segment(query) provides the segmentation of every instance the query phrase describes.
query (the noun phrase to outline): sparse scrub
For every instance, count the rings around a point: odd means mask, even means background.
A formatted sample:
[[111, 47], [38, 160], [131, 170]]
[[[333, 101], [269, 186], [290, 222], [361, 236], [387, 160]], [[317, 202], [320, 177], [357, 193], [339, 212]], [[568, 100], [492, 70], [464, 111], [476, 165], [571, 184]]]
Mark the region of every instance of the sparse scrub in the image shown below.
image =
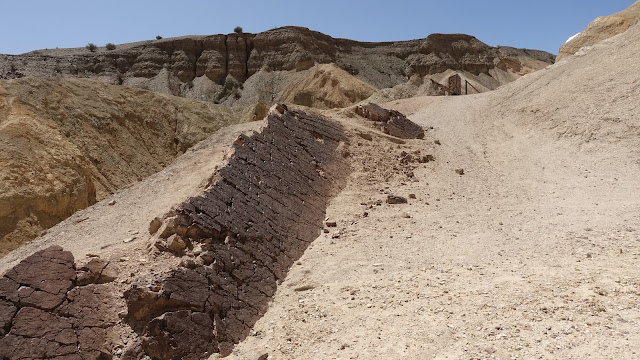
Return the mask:
[[116, 49], [116, 45], [112, 43], [107, 43], [106, 45], [106, 49], [109, 50], [114, 50]]
[[239, 26], [237, 26], [234, 28], [234, 32], [239, 34], [242, 33], [243, 33], [243, 28]]
[[96, 51], [98, 47], [93, 43], [90, 43], [86, 45], [86, 49], [92, 52], [95, 52]]
[[160, 40], [164, 38], [163, 37], [159, 35], [157, 35], [156, 38], [156, 40]]

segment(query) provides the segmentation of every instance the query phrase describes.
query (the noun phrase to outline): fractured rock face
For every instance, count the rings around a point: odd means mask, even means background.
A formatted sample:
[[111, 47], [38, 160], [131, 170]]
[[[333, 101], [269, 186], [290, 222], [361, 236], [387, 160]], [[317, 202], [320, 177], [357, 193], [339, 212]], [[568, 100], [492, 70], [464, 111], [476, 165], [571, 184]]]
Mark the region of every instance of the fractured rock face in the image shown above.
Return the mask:
[[[56, 245], [35, 253], [27, 258], [6, 273], [0, 280], [0, 359], [50, 359], [55, 358], [78, 359], [104, 359], [111, 358], [111, 353], [105, 346], [108, 328], [115, 324], [115, 319], [111, 318], [103, 311], [112, 298], [111, 291], [99, 285], [77, 286], [76, 268], [72, 254]], [[99, 259], [92, 259], [80, 273], [96, 271], [104, 272], [109, 264]]]
[[[182, 250], [199, 254], [196, 262], [181, 261], [182, 267], [156, 277], [153, 284], [137, 283], [124, 293], [128, 308], [127, 320], [133, 327], [143, 329], [138, 343], [125, 351], [125, 358], [139, 358], [145, 354], [153, 358], [198, 358], [213, 352], [228, 353], [233, 345], [247, 336], [253, 324], [266, 311], [267, 303], [276, 290], [276, 280], [284, 278], [289, 268], [320, 233], [328, 200], [342, 186], [349, 172], [344, 156], [347, 139], [340, 126], [320, 116], [289, 109], [284, 105], [275, 105], [267, 118], [267, 127], [251, 136], [242, 136], [234, 143], [234, 155], [218, 173], [218, 179], [202, 195], [189, 199], [166, 217], [161, 225], [155, 220], [150, 228], [170, 252], [182, 257]], [[196, 341], [187, 329], [196, 329], [202, 338]], [[184, 238], [185, 248], [175, 245], [176, 238]], [[158, 348], [167, 356], [158, 357]]]
[[374, 103], [368, 103], [370, 104], [357, 106], [355, 110], [357, 114], [370, 120], [385, 133], [395, 137], [406, 139], [420, 139], [424, 138], [424, 130], [420, 126], [406, 118], [403, 114], [397, 111], [385, 109]]

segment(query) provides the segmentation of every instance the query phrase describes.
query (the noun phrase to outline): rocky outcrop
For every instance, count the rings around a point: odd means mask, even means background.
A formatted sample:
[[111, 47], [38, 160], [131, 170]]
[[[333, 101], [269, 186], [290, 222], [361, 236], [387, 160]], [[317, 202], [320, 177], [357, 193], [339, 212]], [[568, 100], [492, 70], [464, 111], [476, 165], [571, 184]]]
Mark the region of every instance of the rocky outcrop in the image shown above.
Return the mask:
[[75, 262], [71, 253], [55, 246], [33, 254], [6, 273], [0, 280], [0, 359], [11, 359], [204, 359], [216, 352], [225, 354], [248, 334], [256, 320], [262, 316], [280, 281], [284, 279], [289, 269], [321, 231], [328, 202], [344, 185], [349, 174], [347, 137], [339, 124], [317, 115], [311, 115], [279, 105], [271, 110], [265, 128], [250, 136], [240, 136], [233, 145], [233, 152], [226, 164], [212, 176], [212, 183], [203, 193], [182, 203], [164, 218], [154, 220], [150, 227], [158, 250], [152, 250], [155, 261], [124, 270], [94, 255], [83, 262]]
[[[320, 233], [328, 200], [344, 185], [349, 168], [345, 160], [347, 139], [340, 126], [322, 117], [288, 109], [283, 105], [276, 105], [268, 117], [268, 125], [258, 135], [239, 137], [234, 146], [234, 154], [226, 166], [217, 173], [215, 182], [202, 195], [190, 199], [168, 215], [161, 224], [157, 219], [152, 225], [158, 249], [183, 257], [183, 268], [172, 270], [153, 279], [151, 288], [147, 279], [124, 292], [128, 308], [127, 321], [140, 330], [140, 341], [125, 352], [125, 358], [138, 358], [143, 354], [156, 358], [200, 358], [204, 353], [220, 352], [225, 353], [248, 334], [253, 324], [265, 311], [270, 298], [275, 293], [277, 281], [283, 280], [289, 268]], [[184, 332], [187, 327], [208, 336], [193, 338]], [[178, 241], [182, 246], [173, 246]]]
[[40, 50], [16, 56], [0, 55], [0, 73], [18, 71], [29, 76], [94, 78], [113, 84], [121, 84], [140, 87], [164, 93], [211, 101], [222, 102], [231, 97], [241, 96], [242, 83], [260, 71], [285, 71], [293, 73], [309, 69], [316, 64], [335, 63], [339, 67], [376, 88], [387, 88], [403, 83], [413, 75], [425, 75], [439, 73], [449, 69], [489, 75], [489, 70], [511, 61], [519, 68], [523, 58], [529, 59], [534, 71], [553, 62], [552, 54], [503, 47], [493, 48], [468, 35], [456, 34], [433, 34], [422, 40], [381, 43], [367, 43], [335, 38], [301, 27], [283, 27], [256, 34], [238, 34], [183, 37], [120, 45], [114, 50], [99, 48], [93, 53], [83, 48], [74, 49]]
[[586, 29], [569, 40], [560, 48], [557, 59], [558, 61], [564, 58], [572, 55], [579, 51], [583, 47], [595, 45], [599, 42], [624, 32], [630, 27], [638, 23], [640, 19], [640, 1], [633, 3], [629, 8], [615, 14], [608, 16], [599, 17], [589, 24]]
[[356, 106], [355, 113], [373, 122], [375, 126], [385, 133], [398, 138], [409, 139], [420, 139], [424, 138], [424, 131], [422, 127], [406, 118], [406, 116], [395, 110], [391, 110], [383, 108], [378, 105], [370, 102], [369, 104]]
[[25, 78], [0, 83], [0, 194], [0, 256], [13, 249], [81, 209], [93, 204], [125, 186], [142, 179], [162, 169], [189, 148], [224, 126], [246, 121], [261, 119], [264, 114], [260, 107], [231, 109], [223, 106], [163, 95], [137, 89], [107, 85], [94, 80], [80, 79], [48, 79]]
[[[53, 246], [44, 250], [34, 253], [6, 273], [0, 280], [0, 351], [0, 358], [9, 360], [20, 359], [109, 359], [113, 356], [107, 344], [108, 330], [117, 323], [117, 317], [113, 312], [114, 295], [106, 285], [99, 285], [100, 274], [89, 278], [84, 277], [85, 281], [79, 281], [91, 269], [77, 270], [73, 255], [59, 247]], [[93, 263], [100, 262], [100, 272], [102, 273], [110, 263], [95, 259]], [[102, 278], [102, 283], [111, 282], [112, 278]]]

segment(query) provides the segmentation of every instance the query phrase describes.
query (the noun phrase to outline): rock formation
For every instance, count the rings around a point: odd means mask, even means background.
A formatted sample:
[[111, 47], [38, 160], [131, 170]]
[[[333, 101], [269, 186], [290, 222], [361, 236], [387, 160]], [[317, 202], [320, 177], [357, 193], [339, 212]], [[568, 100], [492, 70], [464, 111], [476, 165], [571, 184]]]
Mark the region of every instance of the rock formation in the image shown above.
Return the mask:
[[373, 102], [366, 105], [359, 105], [355, 108], [355, 112], [359, 115], [373, 122], [375, 126], [385, 133], [398, 138], [407, 139], [420, 139], [424, 138], [424, 130], [420, 126], [406, 118], [406, 116], [399, 112], [394, 110], [390, 110], [383, 108]]
[[112, 357], [109, 347], [108, 330], [119, 321], [113, 305], [117, 302], [109, 284], [99, 285], [113, 280], [112, 276], [106, 277], [101, 274], [110, 271], [115, 273], [115, 269], [105, 270], [111, 264], [98, 259], [93, 260], [93, 266], [81, 269], [77, 268], [72, 254], [57, 246], [53, 246], [35, 253], [7, 272], [0, 280], [0, 359], [107, 359]]
[[[518, 74], [537, 70], [552, 63], [553, 55], [544, 52], [503, 47], [493, 48], [468, 35], [456, 34], [432, 34], [425, 39], [382, 43], [366, 43], [332, 37], [301, 27], [283, 27], [256, 34], [238, 34], [203, 36], [191, 36], [119, 45], [114, 51], [99, 47], [95, 53], [83, 48], [71, 49], [40, 50], [20, 55], [0, 55], [0, 73], [19, 72], [28, 76], [93, 78], [112, 84], [120, 84], [144, 88], [163, 93], [216, 102], [233, 101], [242, 96], [245, 81], [261, 71], [273, 72], [284, 71], [289, 75], [310, 69], [316, 64], [333, 63], [350, 74], [376, 88], [388, 88], [405, 82], [413, 75], [423, 76], [442, 72], [446, 70], [466, 71], [476, 75], [487, 74], [493, 68], [503, 68]], [[275, 90], [269, 104], [278, 101]], [[272, 90], [281, 86], [278, 82], [269, 86]]]

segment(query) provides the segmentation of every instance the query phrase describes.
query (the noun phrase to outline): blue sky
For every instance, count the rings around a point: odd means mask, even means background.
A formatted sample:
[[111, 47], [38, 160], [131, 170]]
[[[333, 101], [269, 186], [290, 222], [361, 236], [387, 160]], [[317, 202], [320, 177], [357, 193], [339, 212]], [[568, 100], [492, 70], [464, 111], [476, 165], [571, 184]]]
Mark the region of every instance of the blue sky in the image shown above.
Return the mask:
[[100, 0], [80, 1], [64, 0], [48, 1], [21, 0], [2, 2], [2, 19], [0, 23], [0, 53], [15, 54], [46, 48], [83, 46], [90, 42], [102, 46], [109, 42], [116, 44], [151, 39], [158, 35], [168, 37], [195, 34], [209, 34], [230, 33], [236, 25], [242, 26], [245, 32], [260, 32], [276, 27], [291, 25], [304, 26], [332, 36], [362, 41], [387, 41], [423, 38], [432, 33], [464, 33], [472, 35], [490, 45], [505, 45], [545, 50], [555, 53], [567, 38], [581, 31], [596, 17], [615, 13], [631, 5], [635, 0], [542, 0], [528, 1], [502, 0], [404, 1], [400, 0], [380, 1], [323, 0], [319, 1], [262, 1], [252, 0], [234, 1], [188, 0], [178, 1], [156, 0]]

